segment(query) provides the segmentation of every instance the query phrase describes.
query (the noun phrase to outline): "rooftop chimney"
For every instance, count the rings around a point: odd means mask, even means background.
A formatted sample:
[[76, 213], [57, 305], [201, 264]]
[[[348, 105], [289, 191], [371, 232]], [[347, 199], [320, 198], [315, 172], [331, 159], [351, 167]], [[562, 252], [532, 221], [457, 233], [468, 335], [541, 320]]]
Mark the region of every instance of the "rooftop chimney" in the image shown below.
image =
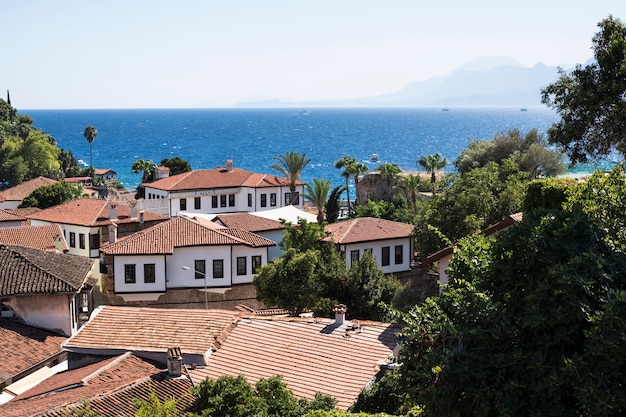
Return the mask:
[[117, 220], [117, 204], [113, 203], [110, 203], [109, 216], [109, 220]]
[[136, 219], [138, 214], [137, 203], [134, 199], [129, 202], [130, 206], [130, 218], [132, 219]]
[[335, 313], [335, 320], [336, 324], [343, 324], [345, 321], [345, 314], [347, 310], [347, 306], [344, 304], [338, 304], [334, 306], [333, 310]]
[[110, 244], [115, 243], [117, 239], [117, 225], [113, 223], [108, 225], [108, 240]]
[[226, 171], [231, 172], [233, 169], [233, 161], [231, 160], [226, 160]]
[[168, 373], [170, 377], [175, 378], [182, 376], [182, 356], [181, 351], [179, 347], [173, 348], [168, 348], [167, 353], [168, 357], [167, 358], [167, 365]]
[[141, 226], [144, 222], [144, 211], [142, 210], [140, 211], [139, 212], [139, 222]]

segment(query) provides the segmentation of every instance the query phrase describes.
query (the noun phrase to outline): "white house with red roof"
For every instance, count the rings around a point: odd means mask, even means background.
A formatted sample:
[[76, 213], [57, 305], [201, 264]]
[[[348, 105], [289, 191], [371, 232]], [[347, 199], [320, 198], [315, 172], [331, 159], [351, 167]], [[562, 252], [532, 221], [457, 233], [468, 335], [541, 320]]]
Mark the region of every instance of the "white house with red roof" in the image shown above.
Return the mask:
[[[260, 174], [234, 167], [232, 161], [228, 160], [224, 167], [204, 170], [196, 170], [160, 179], [153, 182], [141, 184], [145, 191], [145, 199], [141, 202], [144, 208], [174, 217], [178, 216], [180, 212], [214, 214], [238, 212], [253, 212], [274, 209], [291, 205], [292, 199], [289, 179], [271, 174]], [[299, 201], [292, 201], [295, 207], [302, 208], [303, 203], [304, 183], [299, 181], [296, 186]]]
[[60, 225], [65, 239], [68, 244], [68, 253], [85, 257], [96, 258], [100, 256], [99, 248], [105, 242], [114, 241], [118, 238], [152, 226], [169, 218], [146, 210], [141, 212], [133, 202], [121, 201], [114, 201], [99, 199], [82, 198], [70, 202], [48, 208], [31, 214], [27, 216], [33, 226], [56, 224]]
[[371, 251], [379, 266], [385, 274], [409, 271], [411, 267], [413, 248], [412, 235], [414, 229], [413, 225], [378, 218], [365, 217], [345, 220], [326, 225], [325, 230], [328, 235], [325, 240], [334, 242], [345, 256], [347, 267], [350, 268], [352, 264], [360, 259], [366, 251]]
[[236, 284], [250, 284], [259, 267], [268, 262], [268, 248], [277, 244], [273, 241], [242, 229], [224, 227], [209, 221], [202, 221], [180, 216], [129, 236], [114, 243], [105, 245], [100, 249], [106, 258], [110, 278], [114, 284], [108, 289], [128, 302], [147, 301], [154, 301], [171, 289], [197, 289], [203, 291], [216, 288], [227, 289]]
[[50, 185], [55, 183], [58, 181], [45, 177], [41, 176], [22, 183], [13, 187], [0, 191], [0, 209], [16, 209], [24, 198], [31, 194], [36, 189], [42, 186]]

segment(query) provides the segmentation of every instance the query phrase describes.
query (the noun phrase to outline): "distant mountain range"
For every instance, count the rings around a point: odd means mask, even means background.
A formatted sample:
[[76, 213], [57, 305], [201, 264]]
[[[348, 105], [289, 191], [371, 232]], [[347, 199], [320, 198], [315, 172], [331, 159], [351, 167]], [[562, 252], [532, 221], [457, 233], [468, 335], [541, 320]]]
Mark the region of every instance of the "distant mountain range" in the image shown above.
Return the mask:
[[510, 58], [501, 57], [475, 58], [450, 74], [412, 83], [401, 90], [376, 96], [339, 100], [304, 102], [276, 99], [260, 101], [251, 101], [240, 103], [237, 107], [299, 107], [303, 108], [316, 107], [467, 107], [532, 107], [541, 106], [541, 90], [558, 79], [558, 67], [553, 67], [538, 63], [532, 67], [525, 67]]

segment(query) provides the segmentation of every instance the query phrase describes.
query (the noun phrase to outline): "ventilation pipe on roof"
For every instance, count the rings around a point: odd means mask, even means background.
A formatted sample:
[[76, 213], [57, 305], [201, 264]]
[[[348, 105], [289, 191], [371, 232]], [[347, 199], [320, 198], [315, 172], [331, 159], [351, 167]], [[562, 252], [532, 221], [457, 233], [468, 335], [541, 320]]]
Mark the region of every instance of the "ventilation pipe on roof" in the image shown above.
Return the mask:
[[345, 321], [345, 315], [347, 310], [347, 306], [344, 304], [339, 304], [335, 305], [333, 310], [335, 313], [335, 320], [336, 324], [343, 324]]
[[233, 161], [231, 160], [226, 160], [226, 171], [231, 172], [233, 169]]
[[182, 373], [182, 357], [181, 350], [178, 346], [174, 348], [168, 348], [167, 353], [167, 363], [168, 375], [173, 378], [181, 377]]
[[144, 221], [144, 211], [142, 210], [140, 211], [139, 212], [139, 224], [142, 225], [143, 225]]

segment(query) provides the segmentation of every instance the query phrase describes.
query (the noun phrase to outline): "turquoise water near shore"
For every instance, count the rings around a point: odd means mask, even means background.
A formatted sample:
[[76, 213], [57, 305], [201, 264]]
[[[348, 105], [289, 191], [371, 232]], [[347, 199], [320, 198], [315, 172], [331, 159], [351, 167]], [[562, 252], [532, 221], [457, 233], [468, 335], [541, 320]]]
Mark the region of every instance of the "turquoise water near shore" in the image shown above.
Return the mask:
[[[405, 171], [417, 170], [415, 163], [422, 156], [439, 152], [452, 162], [468, 144], [468, 140], [491, 139], [496, 133], [518, 128], [523, 134], [534, 128], [545, 135], [548, 128], [559, 119], [553, 112], [545, 108], [513, 109], [451, 109], [447, 112], [440, 109], [309, 109], [305, 111], [297, 109], [168, 109], [80, 110], [27, 110], [19, 112], [32, 116], [36, 127], [52, 135], [57, 141], [59, 147], [72, 151], [75, 157], [89, 163], [89, 146], [83, 135], [84, 128], [91, 124], [99, 130], [93, 145], [93, 162], [95, 167], [114, 169], [125, 187], [134, 189], [140, 181], [140, 176], [131, 173], [131, 163], [137, 159], [149, 159], [158, 163], [162, 158], [179, 156], [189, 162], [195, 170], [223, 166], [227, 159], [232, 159], [235, 166], [259, 173], [275, 173], [270, 167], [276, 157], [288, 151], [305, 153], [312, 161], [303, 172], [302, 179], [327, 178], [335, 185], [346, 184], [333, 163], [344, 155], [349, 155], [362, 161], [372, 170], [381, 163], [395, 163]], [[380, 155], [379, 163], [371, 163], [369, 159], [373, 153]]]

